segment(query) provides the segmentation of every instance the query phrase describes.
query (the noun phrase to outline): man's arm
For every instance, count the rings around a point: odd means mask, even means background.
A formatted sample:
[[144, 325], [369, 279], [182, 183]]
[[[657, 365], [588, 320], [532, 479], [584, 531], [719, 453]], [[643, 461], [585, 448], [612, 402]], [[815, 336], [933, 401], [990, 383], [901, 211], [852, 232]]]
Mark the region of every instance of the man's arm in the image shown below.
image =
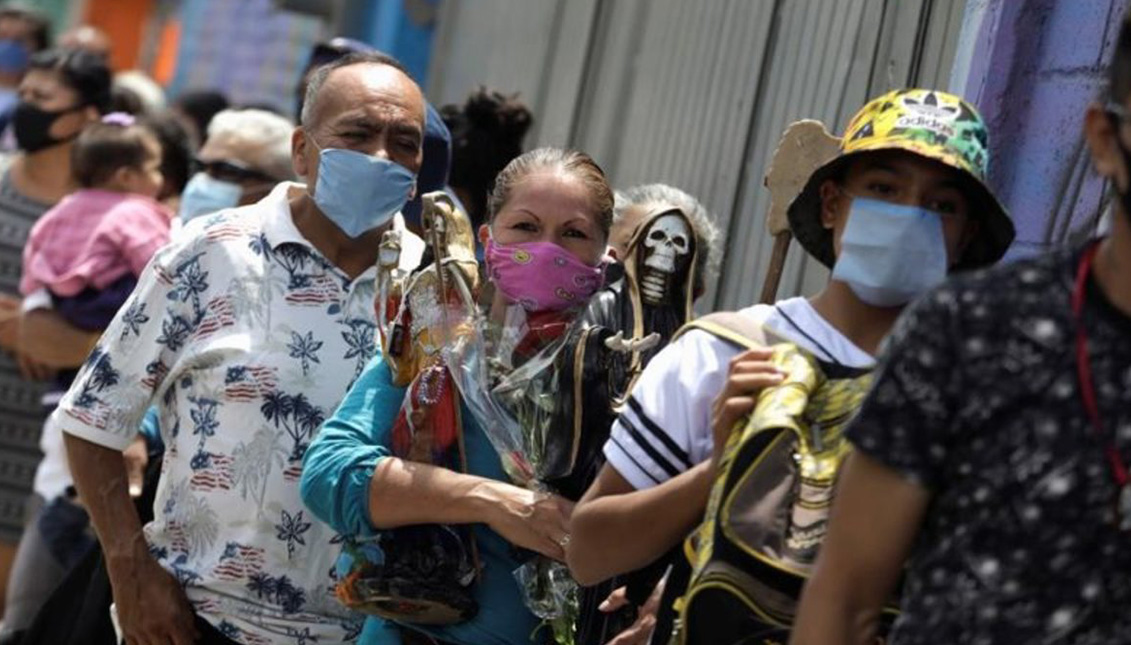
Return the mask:
[[178, 582], [153, 559], [149, 552], [139, 518], [128, 493], [127, 475], [122, 453], [65, 433], [64, 437], [75, 485], [91, 518], [104, 554], [116, 604], [123, 627], [128, 626], [128, 637], [139, 643], [173, 643], [177, 645], [191, 645], [197, 637], [193, 612]]
[[812, 575], [805, 588], [790, 641], [792, 645], [860, 645], [874, 642], [882, 609], [894, 589], [904, 562], [916, 537], [930, 498], [929, 492], [865, 454], [857, 452], [850, 456], [841, 473], [830, 521], [830, 526]]
[[606, 464], [575, 509], [571, 521], [571, 537], [566, 555], [571, 574], [581, 585], [592, 585], [616, 575], [633, 571], [649, 564], [680, 543], [702, 519], [713, 478], [712, 464], [707, 461], [654, 487], [637, 491], [610, 465]]

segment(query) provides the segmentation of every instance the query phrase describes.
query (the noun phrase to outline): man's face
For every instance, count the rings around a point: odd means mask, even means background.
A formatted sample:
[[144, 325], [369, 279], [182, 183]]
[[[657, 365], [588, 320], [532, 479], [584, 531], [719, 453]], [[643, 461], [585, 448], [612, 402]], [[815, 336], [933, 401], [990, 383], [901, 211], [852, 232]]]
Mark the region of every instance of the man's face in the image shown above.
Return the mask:
[[8, 17], [4, 18], [0, 18], [0, 39], [8, 39], [17, 41], [23, 44], [25, 48], [29, 53], [35, 51], [36, 47], [32, 34], [32, 25], [23, 19], [16, 17]]
[[853, 197], [877, 199], [891, 203], [927, 209], [937, 214], [941, 220], [949, 264], [953, 266], [958, 261], [965, 246], [976, 232], [977, 224], [971, 217], [971, 204], [964, 187], [967, 181], [960, 171], [912, 153], [901, 151], [879, 151], [859, 156], [849, 166], [840, 185], [831, 180], [821, 186], [823, 225], [833, 231], [834, 251], [839, 258], [840, 240], [848, 221]]
[[347, 149], [390, 160], [416, 173], [421, 167], [425, 107], [424, 98], [415, 83], [402, 72], [387, 65], [360, 63], [333, 70], [322, 86], [308, 125], [297, 129], [291, 145], [296, 174], [306, 178], [308, 190], [313, 191], [317, 183], [319, 148]]
[[215, 179], [239, 185], [242, 190], [239, 205], [254, 203], [267, 194], [280, 179], [272, 176], [262, 168], [263, 150], [251, 146], [245, 141], [229, 137], [210, 137], [201, 148], [197, 156], [202, 172], [206, 172]]

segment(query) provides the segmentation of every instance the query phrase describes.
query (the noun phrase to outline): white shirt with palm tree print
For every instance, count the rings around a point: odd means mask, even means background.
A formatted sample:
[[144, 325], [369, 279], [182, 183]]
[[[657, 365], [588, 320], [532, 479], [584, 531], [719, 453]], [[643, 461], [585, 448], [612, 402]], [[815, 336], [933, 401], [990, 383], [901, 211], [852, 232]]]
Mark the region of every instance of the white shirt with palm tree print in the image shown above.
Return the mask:
[[333, 599], [331, 571], [338, 551], [336, 534], [304, 508], [298, 489], [304, 454], [324, 419], [331, 414], [374, 351], [374, 269], [351, 281], [307, 242], [293, 224], [287, 196], [305, 188], [295, 184], [281, 184], [259, 204], [218, 213], [190, 223], [181, 239], [160, 251], [140, 277], [138, 287], [100, 341], [57, 410], [55, 420], [67, 433], [114, 449], [125, 448], [137, 432], [140, 419], [151, 404], [158, 406], [166, 451], [153, 521], [144, 528], [152, 553], [183, 585], [197, 613], [233, 640], [247, 645], [333, 643], [355, 639], [362, 623]]

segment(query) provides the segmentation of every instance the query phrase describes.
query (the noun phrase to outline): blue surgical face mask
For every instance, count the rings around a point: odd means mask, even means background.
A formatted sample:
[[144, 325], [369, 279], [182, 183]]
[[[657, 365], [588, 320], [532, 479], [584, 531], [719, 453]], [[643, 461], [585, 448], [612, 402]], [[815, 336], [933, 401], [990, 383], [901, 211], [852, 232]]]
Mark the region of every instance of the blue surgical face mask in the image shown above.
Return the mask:
[[30, 55], [26, 47], [22, 42], [10, 38], [0, 39], [0, 72], [4, 73], [15, 74], [21, 73], [26, 70], [29, 61]]
[[946, 247], [940, 214], [927, 209], [895, 204], [879, 200], [853, 197], [848, 221], [840, 241], [841, 249], [833, 270], [833, 279], [845, 282], [864, 303], [879, 307], [902, 306], [942, 282], [946, 278], [948, 264]]
[[188, 182], [182, 195], [178, 214], [183, 224], [199, 216], [234, 207], [238, 205], [242, 195], [242, 187], [237, 184], [216, 179], [204, 172], [198, 172]]
[[411, 197], [416, 181], [416, 175], [401, 165], [386, 159], [347, 149], [326, 148], [320, 150], [320, 161], [313, 199], [323, 213], [349, 237], [356, 238], [389, 222]]

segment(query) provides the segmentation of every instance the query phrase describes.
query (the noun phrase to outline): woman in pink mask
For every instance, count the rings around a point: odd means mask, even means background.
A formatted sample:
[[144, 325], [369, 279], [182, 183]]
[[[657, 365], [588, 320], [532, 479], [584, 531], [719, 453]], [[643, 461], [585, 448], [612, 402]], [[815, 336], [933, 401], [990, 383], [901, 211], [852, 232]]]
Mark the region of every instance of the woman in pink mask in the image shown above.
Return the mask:
[[[445, 525], [469, 532], [474, 537], [477, 578], [468, 591], [476, 606], [471, 615], [439, 626], [369, 617], [358, 642], [367, 645], [412, 643], [503, 644], [548, 642], [549, 630], [536, 630], [539, 621], [525, 606], [512, 572], [522, 563], [515, 558], [517, 547], [562, 561], [569, 541], [568, 524], [573, 504], [559, 497], [509, 484], [498, 454], [465, 405], [460, 404], [466, 468], [452, 469], [417, 463], [393, 456], [391, 431], [405, 396], [405, 389], [395, 386], [380, 354], [364, 369], [332, 418], [325, 423], [306, 454], [301, 484], [304, 500], [310, 510], [348, 540], [382, 544], [387, 570], [391, 557], [381, 534], [419, 525]], [[535, 350], [539, 340], [558, 336], [578, 308], [602, 286], [607, 242], [613, 212], [613, 194], [600, 168], [584, 153], [542, 148], [519, 156], [501, 172], [489, 200], [489, 221], [478, 232], [487, 252], [487, 275], [494, 288], [486, 307], [493, 322], [502, 323], [509, 307], [519, 305], [526, 310], [527, 335], [516, 351]]]

